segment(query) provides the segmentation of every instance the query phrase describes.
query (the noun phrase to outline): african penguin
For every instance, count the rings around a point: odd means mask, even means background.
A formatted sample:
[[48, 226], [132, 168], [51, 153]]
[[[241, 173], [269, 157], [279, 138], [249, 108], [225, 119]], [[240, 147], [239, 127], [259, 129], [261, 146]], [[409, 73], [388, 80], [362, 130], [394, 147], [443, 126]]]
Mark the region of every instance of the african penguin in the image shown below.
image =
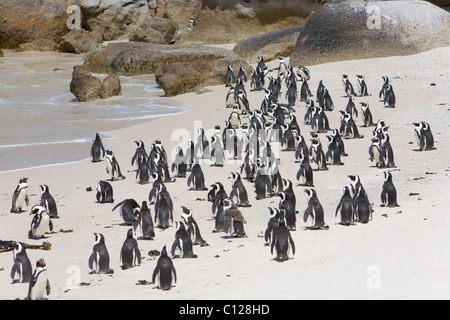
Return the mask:
[[95, 239], [93, 247], [93, 251], [88, 260], [88, 265], [91, 270], [90, 274], [111, 274], [115, 272], [109, 267], [110, 260], [108, 251], [105, 243], [105, 239], [103, 235], [99, 233], [94, 233]]
[[397, 202], [397, 192], [392, 180], [392, 174], [388, 171], [384, 171], [384, 182], [382, 187], [381, 198], [382, 206], [393, 207], [397, 207], [399, 206]]
[[29, 238], [34, 239], [39, 238], [43, 238], [47, 231], [53, 231], [53, 224], [49, 215], [45, 208], [42, 206], [33, 206], [30, 214], [34, 214], [31, 224], [31, 229], [29, 232]]
[[[33, 272], [31, 263], [26, 252], [26, 244], [21, 242], [14, 242], [13, 259], [14, 262], [10, 274], [14, 284], [16, 281], [24, 283], [29, 283], [32, 278]], [[19, 275], [19, 279], [14, 281], [16, 273]]]
[[96, 189], [97, 193], [96, 194], [96, 198], [98, 203], [112, 203], [114, 202], [113, 193], [113, 189], [111, 184], [105, 181], [99, 181], [96, 185]]
[[114, 206], [112, 210], [113, 212], [116, 208], [120, 207], [120, 215], [126, 225], [131, 225], [136, 221], [136, 217], [139, 211], [140, 207], [136, 200], [130, 198], [122, 201]]
[[134, 229], [135, 231], [139, 225], [141, 228], [142, 235], [142, 239], [152, 239], [155, 237], [154, 226], [152, 218], [150, 209], [148, 206], [147, 201], [142, 201], [142, 205], [141, 206], [138, 215], [137, 213], [137, 218], [134, 224]]
[[284, 216], [284, 210], [280, 210], [278, 222], [278, 226], [276, 232], [274, 232], [273, 238], [271, 246], [271, 253], [272, 255], [274, 246], [276, 250], [276, 260], [280, 262], [287, 261], [289, 258], [289, 252], [290, 250], [294, 256], [295, 252], [295, 245], [290, 233], [289, 228], [286, 227], [286, 220]]
[[208, 244], [202, 237], [197, 223], [193, 217], [193, 211], [189, 208], [182, 206], [181, 207], [183, 212], [181, 216], [185, 223], [187, 228], [187, 232], [191, 237], [192, 243], [193, 245], [208, 246]]
[[171, 253], [172, 257], [175, 257], [175, 253], [177, 249], [181, 251], [180, 258], [198, 258], [193, 252], [193, 246], [192, 241], [189, 235], [186, 230], [183, 221], [175, 221], [176, 227], [175, 239], [171, 249]]
[[357, 81], [357, 85], [360, 97], [361, 96], [366, 96], [370, 95], [368, 93], [367, 84], [366, 84], [364, 75], [356, 75]]
[[47, 270], [45, 261], [42, 258], [37, 260], [36, 264], [36, 268], [30, 281], [28, 291], [27, 300], [39, 300], [43, 299], [45, 295], [50, 295], [51, 291], [51, 287], [48, 278]]
[[19, 178], [18, 184], [15, 190], [14, 191], [12, 199], [12, 206], [10, 211], [11, 213], [15, 213], [22, 212], [22, 209], [26, 204], [28, 207], [29, 203], [29, 199], [27, 190], [28, 186], [27, 182], [28, 178], [24, 177], [20, 179]]
[[105, 149], [102, 142], [102, 139], [101, 139], [99, 134], [97, 132], [93, 143], [91, 147], [90, 154], [92, 163], [93, 162], [98, 162], [102, 159], [101, 158], [105, 156]]
[[236, 199], [235, 203], [239, 206], [244, 207], [251, 207], [251, 204], [249, 203], [248, 196], [246, 189], [241, 179], [241, 175], [237, 172], [233, 172], [231, 173], [232, 179], [232, 190], [230, 193], [230, 198], [232, 199]]
[[127, 232], [127, 236], [122, 246], [120, 255], [120, 259], [122, 263], [121, 267], [123, 270], [128, 269], [141, 264], [141, 254], [139, 249], [137, 240], [135, 238], [133, 229], [129, 229]]
[[430, 126], [427, 122], [422, 121], [417, 123], [413, 123], [415, 131], [415, 135], [417, 144], [419, 147], [419, 151], [431, 150], [436, 149], [434, 146], [434, 139]]
[[226, 224], [227, 228], [226, 228], [225, 232], [230, 234], [232, 238], [233, 237], [246, 237], [246, 234], [244, 230], [244, 225], [246, 222], [241, 212], [234, 204], [230, 199], [227, 198], [223, 200], [223, 206], [224, 216], [228, 222]]
[[41, 191], [41, 195], [40, 206], [41, 206], [45, 207], [51, 219], [52, 218], [59, 218], [58, 213], [56, 202], [52, 195], [50, 194], [48, 185], [42, 184], [44, 185], [40, 185]]
[[152, 276], [152, 283], [156, 283], [155, 282], [158, 277], [159, 283], [159, 288], [163, 290], [170, 290], [172, 286], [172, 280], [176, 283], [177, 279], [176, 272], [173, 263], [171, 259], [167, 254], [167, 250], [165, 244], [162, 249]]
[[199, 163], [197, 162], [192, 166], [191, 173], [187, 180], [187, 185], [189, 186], [193, 185], [192, 186], [189, 190], [199, 190], [199, 191], [208, 189], [205, 186], [205, 181], [203, 172]]
[[350, 189], [346, 186], [344, 186], [344, 191], [335, 212], [335, 218], [340, 212], [341, 221], [340, 219], [340, 224], [347, 226], [351, 224], [352, 224], [353, 214], [353, 202], [352, 197], [350, 193]]
[[308, 196], [308, 205], [306, 210], [305, 210], [303, 219], [305, 224], [310, 216], [313, 220], [313, 226], [309, 229], [329, 229], [328, 225], [325, 224], [324, 217], [324, 211], [322, 206], [320, 202], [317, 197], [316, 191], [313, 189], [306, 189], [305, 192]]

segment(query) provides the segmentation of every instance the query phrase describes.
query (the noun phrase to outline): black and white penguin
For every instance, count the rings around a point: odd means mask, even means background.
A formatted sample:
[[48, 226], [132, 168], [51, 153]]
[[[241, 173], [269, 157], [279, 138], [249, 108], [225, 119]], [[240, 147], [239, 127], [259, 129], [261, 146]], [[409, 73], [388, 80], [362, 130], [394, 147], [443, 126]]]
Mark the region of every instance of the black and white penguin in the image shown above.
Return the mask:
[[[33, 271], [31, 263], [26, 252], [26, 244], [21, 242], [14, 242], [13, 259], [14, 262], [10, 273], [13, 283], [16, 282], [28, 283], [32, 279]], [[16, 272], [19, 276], [19, 280], [15, 280]]]
[[159, 288], [163, 290], [171, 290], [173, 280], [176, 284], [177, 279], [176, 272], [171, 258], [167, 254], [167, 250], [165, 245], [162, 249], [152, 276], [152, 283], [155, 283], [158, 277]]
[[[135, 140], [137, 141], [133, 141], [136, 143], [137, 147], [133, 156], [131, 160], [131, 165], [134, 166], [135, 160], [137, 165], [138, 165], [138, 161], [142, 161], [144, 158], [146, 162], [148, 157], [147, 152], [146, 153], [144, 142], [141, 140]], [[138, 157], [141, 156], [143, 157]]]
[[136, 200], [130, 198], [124, 200], [113, 207], [112, 211], [113, 211], [117, 208], [120, 207], [120, 215], [126, 225], [131, 225], [136, 221], [137, 217], [137, 215], [139, 212], [140, 207]]
[[279, 65], [277, 69], [277, 74], [280, 75], [286, 74], [288, 69], [287, 70], [287, 66], [284, 60], [284, 57], [280, 56], [278, 59], [279, 61]]
[[356, 124], [352, 117], [352, 115], [346, 112], [345, 111], [343, 118], [343, 119], [345, 126], [345, 138], [347, 139], [362, 138], [365, 136], [360, 134]]
[[280, 210], [278, 222], [278, 228], [274, 233], [272, 242], [271, 247], [271, 253], [272, 255], [274, 246], [276, 250], [276, 261], [283, 262], [288, 260], [290, 251], [292, 252], [292, 255], [295, 255], [295, 244], [291, 236], [289, 228], [287, 226], [286, 220], [284, 214], [284, 210]]
[[239, 109], [248, 112], [250, 109], [249, 102], [247, 98], [246, 94], [244, 90], [238, 90], [237, 95], [237, 104]]
[[298, 67], [296, 72], [297, 74], [301, 79], [310, 80], [310, 72], [306, 67], [302, 66], [301, 66], [299, 67]]
[[244, 225], [246, 222], [241, 212], [232, 201], [231, 199], [227, 198], [222, 201], [223, 203], [223, 208], [224, 216], [226, 220], [225, 226], [225, 232], [231, 234], [231, 237], [247, 237], [244, 229]]
[[175, 158], [172, 164], [171, 169], [172, 172], [176, 171], [175, 177], [184, 178], [186, 177], [186, 173], [187, 167], [186, 162], [186, 158], [184, 154], [183, 150], [180, 146], [176, 146], [175, 157]]
[[47, 231], [53, 231], [53, 224], [49, 215], [45, 207], [41, 206], [33, 206], [30, 214], [34, 214], [31, 224], [31, 229], [29, 232], [29, 238], [34, 239], [39, 238], [43, 238]]
[[314, 107], [312, 111], [311, 118], [311, 129], [319, 133], [324, 133], [330, 130], [329, 123], [326, 113], [325, 113], [323, 108], [319, 107]]
[[389, 78], [386, 76], [382, 76], [383, 82], [382, 87], [379, 93], [379, 98], [383, 100], [383, 102], [386, 96], [387, 89], [389, 85]]
[[153, 160], [154, 164], [154, 172], [157, 172], [160, 176], [163, 182], [166, 183], [171, 183], [176, 181], [176, 178], [170, 176], [169, 168], [167, 162], [162, 158], [161, 154], [157, 153], [154, 158]]
[[122, 264], [121, 267], [123, 270], [128, 269], [141, 264], [141, 253], [136, 238], [135, 238], [133, 229], [129, 229], [127, 232], [127, 236], [122, 246], [120, 256], [120, 260]]
[[395, 165], [394, 158], [394, 154], [393, 149], [390, 142], [390, 138], [389, 133], [385, 132], [383, 137], [381, 140], [380, 154], [380, 158], [383, 167], [396, 167]]
[[234, 106], [227, 120], [231, 125], [234, 128], [238, 128], [240, 127], [242, 123], [241, 116], [238, 110], [238, 106]]
[[[323, 97], [323, 109], [326, 111], [330, 111], [334, 110], [334, 104], [329, 92], [330, 91], [326, 88], [324, 88]], [[320, 104], [319, 105], [320, 107]]]
[[354, 98], [353, 96], [349, 96], [349, 97], [345, 111], [351, 115], [353, 118], [353, 115], [356, 119], [358, 116], [358, 111], [356, 107], [354, 102]]
[[152, 239], [155, 237], [154, 226], [152, 218], [150, 209], [148, 206], [147, 201], [142, 201], [142, 203], [138, 215], [137, 213], [137, 218], [134, 224], [134, 230], [136, 231], [137, 227], [140, 226], [142, 235], [142, 239]]
[[173, 203], [169, 193], [166, 188], [164, 184], [159, 184], [158, 189], [154, 210], [155, 208], [155, 219], [156, 227], [162, 229], [166, 229], [170, 226], [169, 223], [172, 222], [173, 224]]
[[311, 143], [309, 151], [309, 155], [314, 162], [315, 162], [317, 166], [317, 170], [328, 170], [328, 167], [327, 167], [325, 154], [323, 150], [322, 145], [319, 138], [318, 137], [314, 137], [311, 139]]
[[351, 225], [352, 224], [353, 216], [353, 200], [351, 195], [348, 186], [344, 186], [343, 191], [344, 189], [343, 194], [337, 207], [335, 213], [335, 218], [340, 212], [340, 224], [347, 226]]
[[399, 206], [397, 202], [397, 192], [392, 180], [392, 174], [388, 171], [384, 171], [384, 182], [382, 187], [381, 198], [382, 206], [393, 207], [397, 207]]
[[231, 86], [228, 91], [226, 95], [225, 102], [225, 106], [226, 108], [230, 108], [236, 105], [235, 87], [233, 86]]
[[320, 80], [317, 88], [316, 95], [316, 102], [321, 103], [321, 101], [323, 101], [325, 85], [323, 84], [323, 80]]
[[342, 77], [342, 81], [344, 88], [344, 90], [346, 94], [346, 96], [350, 96], [351, 95], [356, 96], [356, 94], [354, 91], [353, 85], [351, 83], [346, 74], [343, 74]]
[[181, 216], [185, 223], [187, 228], [187, 233], [191, 236], [191, 240], [193, 245], [208, 246], [208, 243], [202, 238], [201, 233], [197, 223], [193, 217], [193, 211], [189, 208], [182, 206], [181, 207], [183, 212]]
[[215, 213], [215, 227], [212, 232], [215, 233], [222, 232], [226, 232], [227, 229], [228, 231], [229, 226], [227, 226], [227, 220], [224, 215], [223, 204], [224, 199], [220, 200], [218, 200], [217, 209]]
[[305, 102], [309, 100], [312, 96], [311, 92], [308, 85], [307, 80], [302, 78], [302, 84], [300, 90], [300, 100], [301, 102]]
[[284, 215], [287, 228], [292, 231], [296, 231], [296, 215], [295, 204], [289, 199], [288, 198], [285, 192], [280, 192], [278, 195], [280, 196], [279, 209], [284, 211]]
[[[113, 181], [119, 179], [125, 179], [125, 177], [122, 173], [120, 167], [120, 166], [113, 152], [113, 151], [108, 149], [107, 151], [106, 149], [106, 171], [110, 176], [110, 180]], [[137, 166], [138, 164], [138, 173], [140, 170], [141, 165], [140, 167], [141, 162], [146, 162], [147, 156], [145, 155], [141, 155], [141, 153], [138, 157]]]
[[211, 165], [213, 166], [222, 167], [224, 164], [224, 151], [221, 140], [217, 136], [213, 135], [211, 138], [210, 149], [210, 153]]
[[362, 114], [363, 114], [363, 121], [364, 127], [374, 126], [372, 113], [371, 112], [369, 108], [369, 104], [366, 102], [360, 102]]
[[307, 157], [308, 153], [304, 150], [300, 149], [298, 156], [299, 156], [300, 164], [299, 170], [297, 171], [296, 178], [299, 182], [300, 178], [302, 178], [302, 185], [305, 186], [314, 187], [313, 176], [313, 171], [311, 166], [309, 162], [309, 158]]
[[212, 203], [211, 211], [213, 215], [217, 213], [222, 202], [221, 201], [228, 197], [228, 195], [224, 188], [223, 184], [221, 182], [217, 182], [209, 186], [212, 188], [211, 189], [208, 193], [208, 201], [211, 201]]
[[259, 91], [263, 89], [261, 83], [261, 75], [254, 69], [252, 69], [251, 72], [251, 79], [250, 86], [251, 90], [255, 91]]
[[45, 208], [51, 218], [59, 218], [56, 202], [52, 195], [50, 194], [48, 185], [42, 184], [44, 185], [40, 185], [41, 191], [41, 193], [40, 206], [46, 207]]
[[198, 258], [193, 252], [193, 246], [192, 241], [190, 237], [185, 228], [185, 224], [181, 221], [175, 221], [176, 226], [175, 239], [172, 245], [171, 252], [172, 257], [174, 257], [177, 249], [181, 251], [180, 258]]
[[93, 162], [97, 162], [101, 161], [101, 158], [105, 156], [105, 149], [103, 145], [102, 140], [100, 137], [99, 133], [96, 133], [96, 134], [95, 138], [91, 147], [90, 153], [91, 161]]
[[393, 88], [391, 84], [389, 84], [386, 90], [386, 91], [384, 99], [385, 107], [394, 108], [395, 108], [396, 104], [396, 99], [395, 94]]
[[152, 178], [152, 187], [149, 193], [148, 199], [149, 203], [150, 204], [154, 204], [154, 203], [159, 192], [160, 185], [163, 185], [163, 182], [161, 178], [159, 173], [155, 172], [154, 172], [151, 174]]
[[328, 149], [325, 156], [326, 156], [326, 160], [332, 165], [344, 165], [341, 160], [341, 151], [334, 137], [330, 135], [327, 135], [328, 143]]
[[240, 66], [238, 73], [236, 77], [236, 78], [241, 80], [242, 83], [246, 83], [247, 81], [247, 77], [246, 75], [244, 66]]
[[88, 260], [88, 265], [91, 270], [90, 274], [111, 274], [115, 272], [109, 267], [110, 261], [109, 254], [105, 243], [105, 239], [103, 235], [99, 233], [94, 233], [95, 239], [93, 247], [93, 251]]
[[233, 84], [231, 83], [236, 81], [236, 80], [233, 69], [231, 65], [228, 65], [227, 70], [225, 76], [225, 81], [226, 87], [229, 87]]
[[332, 133], [331, 135], [337, 143], [338, 149], [340, 152], [342, 156], [348, 156], [348, 155], [345, 151], [345, 146], [339, 131], [338, 129], [332, 129]]
[[42, 300], [45, 295], [50, 295], [51, 291], [51, 287], [48, 278], [47, 268], [44, 259], [41, 258], [36, 261], [36, 268], [30, 281], [28, 291], [27, 300]]
[[197, 140], [195, 144], [195, 155], [200, 158], [208, 158], [209, 154], [209, 142], [205, 134], [205, 132], [203, 128], [198, 128], [197, 131]]
[[296, 142], [296, 146], [295, 155], [296, 162], [301, 162], [300, 157], [302, 151], [304, 155], [304, 156], [308, 161], [309, 159], [309, 148], [306, 143], [304, 137], [301, 135], [296, 135], [295, 138]]
[[257, 159], [257, 160], [255, 164], [255, 169], [256, 175], [254, 181], [255, 190], [256, 196], [256, 200], [265, 199], [267, 196], [270, 186], [270, 182], [267, 175], [265, 166], [262, 162], [261, 159]]
[[370, 158], [369, 158], [372, 162], [375, 161], [375, 167], [379, 167], [383, 166], [383, 163], [381, 157], [380, 159], [381, 147], [380, 140], [378, 137], [374, 136], [371, 141], [372, 141], [370, 146], [369, 148], [369, 152]]
[[193, 185], [192, 186], [189, 190], [195, 190], [199, 191], [203, 190], [207, 190], [206, 186], [205, 185], [205, 180], [203, 172], [199, 163], [197, 162], [191, 167], [191, 172], [187, 180], [187, 185], [189, 186]]
[[112, 203], [114, 202], [113, 193], [113, 189], [111, 184], [105, 181], [100, 180], [96, 185], [96, 189], [97, 193], [96, 194], [96, 198], [98, 203]]
[[28, 183], [27, 185], [28, 178], [24, 177], [20, 179], [19, 178], [18, 184], [15, 190], [14, 191], [12, 199], [12, 206], [10, 212], [13, 213], [18, 213], [22, 212], [22, 208], [26, 205], [28, 206], [29, 204], [28, 189]]
[[357, 80], [357, 84], [358, 90], [360, 96], [369, 96], [368, 90], [367, 88], [367, 84], [366, 84], [364, 75], [356, 75]]
[[238, 77], [236, 80], [236, 83], [234, 87], [234, 92], [235, 104], [238, 104], [238, 95], [242, 90], [243, 96], [247, 96], [247, 95], [244, 84], [241, 78]]
[[230, 193], [230, 197], [232, 200], [235, 199], [235, 203], [239, 206], [244, 207], [251, 207], [251, 204], [249, 203], [247, 191], [241, 179], [241, 175], [237, 172], [233, 172], [231, 173], [232, 179], [232, 190]]
[[[145, 161], [142, 158], [139, 162], [138, 160], [138, 168], [136, 171], [136, 179], [138, 179], [139, 184], [144, 185], [144, 184], [148, 184], [150, 181], [150, 179], [151, 171], [149, 162]], [[114, 177], [110, 178], [113, 179], [113, 178]], [[143, 156], [138, 156], [141, 157]]]
[[303, 219], [305, 224], [310, 216], [314, 223], [311, 229], [328, 229], [329, 227], [325, 224], [324, 217], [324, 211], [322, 206], [320, 202], [314, 189], [306, 189], [305, 192], [308, 196], [308, 205], [306, 210], [305, 210]]
[[287, 85], [286, 98], [290, 106], [295, 106], [298, 94], [296, 87], [297, 86], [294, 86], [293, 82], [289, 81]]
[[278, 208], [272, 207], [268, 207], [269, 211], [269, 218], [267, 227], [264, 234], [264, 238], [266, 242], [267, 245], [271, 244], [273, 238], [278, 228], [279, 222], [278, 223], [280, 210]]
[[369, 222], [371, 219], [372, 213], [373, 211], [364, 187], [361, 186], [358, 191], [356, 195], [357, 196], [353, 198], [354, 216], [355, 216], [357, 221], [364, 224]]
[[415, 135], [417, 144], [419, 147], [419, 151], [432, 150], [436, 149], [434, 146], [434, 139], [433, 134], [432, 134], [430, 125], [426, 122], [422, 121], [417, 123], [413, 123], [415, 131]]
[[196, 26], [196, 22], [195, 22], [193, 17], [191, 17], [189, 21], [190, 29], [191, 30]]

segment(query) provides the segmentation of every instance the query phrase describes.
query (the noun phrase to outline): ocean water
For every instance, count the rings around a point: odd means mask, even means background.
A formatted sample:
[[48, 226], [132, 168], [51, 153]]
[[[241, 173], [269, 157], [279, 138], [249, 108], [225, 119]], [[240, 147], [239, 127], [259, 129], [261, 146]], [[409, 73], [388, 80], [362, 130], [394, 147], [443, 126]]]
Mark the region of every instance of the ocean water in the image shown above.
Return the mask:
[[[107, 132], [149, 121], [158, 117], [183, 112], [176, 103], [163, 97], [164, 92], [159, 88], [151, 75], [131, 77], [120, 77], [123, 94], [108, 99], [91, 102], [79, 102], [69, 89], [73, 66], [82, 63], [82, 56], [52, 52], [38, 53], [19, 53], [7, 51], [4, 57], [0, 59], [0, 172], [83, 160], [89, 158], [89, 152], [95, 133], [99, 132], [102, 138], [106, 140], [115, 138]], [[94, 74], [102, 79], [107, 76]]]

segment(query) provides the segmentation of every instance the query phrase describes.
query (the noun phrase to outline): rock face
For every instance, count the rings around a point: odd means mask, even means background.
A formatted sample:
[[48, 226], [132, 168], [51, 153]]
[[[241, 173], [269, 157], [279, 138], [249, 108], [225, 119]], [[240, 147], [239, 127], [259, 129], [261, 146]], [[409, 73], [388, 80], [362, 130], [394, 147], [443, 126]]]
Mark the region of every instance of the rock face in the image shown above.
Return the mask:
[[17, 52], [32, 51], [56, 51], [57, 47], [57, 44], [51, 40], [45, 39], [38, 39], [28, 43], [20, 44], [19, 46], [16, 50]]
[[352, 2], [327, 5], [312, 15], [299, 35], [290, 63], [295, 66], [300, 65], [310, 65], [343, 60], [414, 54], [432, 49], [437, 47], [450, 45], [450, 14], [426, 1], [381, 1], [377, 2]]
[[151, 19], [147, 20], [142, 23], [130, 34], [129, 39], [131, 41], [140, 41], [159, 44], [167, 44], [171, 42], [174, 38], [175, 34], [178, 29], [178, 25], [174, 22], [168, 19], [163, 18], [159, 17], [152, 17]]
[[121, 94], [121, 89], [119, 77], [116, 75], [108, 75], [103, 81], [100, 79], [94, 76], [82, 66], [78, 65], [79, 66], [74, 66], [73, 70], [72, 79], [70, 83], [70, 90], [80, 102], [86, 102], [108, 98], [112, 96]]
[[91, 72], [124, 75], [129, 76], [143, 74], [153, 74], [160, 66], [171, 63], [180, 62], [190, 62], [199, 60], [208, 61], [217, 60], [227, 57], [231, 54], [230, 50], [211, 47], [201, 46], [173, 45], [162, 45], [139, 42], [123, 42], [119, 43], [110, 43], [105, 47], [101, 49], [93, 51], [87, 55], [84, 62], [84, 66]]
[[79, 54], [88, 52], [101, 46], [102, 38], [101, 31], [96, 32], [96, 31], [89, 32], [84, 29], [76, 29], [72, 30], [64, 36], [63, 40], [59, 43], [58, 48], [59, 51], [63, 52]]
[[238, 56], [252, 63], [256, 62], [258, 56], [263, 56], [266, 62], [277, 58], [281, 56], [287, 57], [291, 55], [301, 30], [303, 29], [303, 25], [292, 27], [274, 31], [246, 39], [240, 42], [233, 48], [233, 52]]

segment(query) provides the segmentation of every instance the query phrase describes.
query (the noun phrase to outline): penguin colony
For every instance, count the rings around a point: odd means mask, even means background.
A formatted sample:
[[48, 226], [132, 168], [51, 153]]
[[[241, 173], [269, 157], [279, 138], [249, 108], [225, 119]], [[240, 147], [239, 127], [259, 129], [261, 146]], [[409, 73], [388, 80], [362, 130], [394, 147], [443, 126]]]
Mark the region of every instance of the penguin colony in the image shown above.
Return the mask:
[[[149, 185], [147, 199], [139, 203], [131, 195], [117, 203], [113, 196], [113, 184], [106, 182], [122, 183], [125, 178], [112, 150], [104, 148], [100, 135], [96, 133], [90, 152], [92, 163], [106, 162], [106, 180], [97, 181], [95, 199], [98, 204], [114, 203], [113, 211], [118, 210], [125, 227], [120, 259], [123, 271], [140, 265], [143, 260], [139, 246], [143, 241], [156, 239], [155, 227], [161, 230], [173, 230], [173, 243], [163, 244], [151, 276], [156, 289], [169, 290], [176, 286], [177, 276], [174, 259], [195, 259], [202, 254], [201, 247], [208, 246], [207, 238], [223, 232], [226, 238], [245, 238], [246, 213], [252, 210], [252, 202], [269, 199], [277, 205], [267, 205], [267, 212], [260, 214], [268, 223], [262, 237], [274, 261], [283, 262], [292, 259], [297, 250], [291, 234], [297, 231], [297, 214], [308, 224], [306, 230], [326, 230], [330, 228], [323, 213], [331, 208], [323, 208], [319, 199], [323, 196], [315, 190], [314, 175], [322, 171], [329, 175], [335, 165], [345, 166], [345, 145], [353, 139], [366, 139], [368, 143], [368, 154], [363, 154], [374, 167], [383, 169], [384, 181], [380, 181], [380, 206], [398, 207], [398, 196], [394, 184], [395, 176], [390, 169], [396, 167], [393, 147], [390, 142], [389, 126], [382, 118], [375, 122], [367, 101], [359, 101], [360, 114], [354, 97], [363, 99], [370, 94], [363, 74], [356, 74], [357, 88], [356, 92], [349, 75], [342, 75], [343, 92], [347, 106], [339, 110], [340, 128], [331, 128], [328, 119], [337, 104], [333, 100], [323, 80], [319, 80], [315, 98], [307, 83], [313, 76], [306, 67], [300, 66], [295, 69], [280, 56], [278, 69], [268, 70], [263, 58], [259, 56], [257, 66], [252, 70], [248, 93], [246, 72], [242, 66], [236, 75], [230, 65], [224, 72], [224, 82], [228, 90], [225, 97], [225, 107], [231, 110], [223, 128], [218, 122], [212, 136], [206, 136], [204, 128], [198, 129], [196, 141], [191, 141], [185, 146], [177, 146], [174, 159], [169, 159], [161, 140], [155, 140], [148, 146], [141, 140], [134, 141], [137, 150], [129, 157], [136, 173], [134, 182], [144, 186]], [[358, 174], [348, 175], [349, 184], [344, 186], [342, 194], [335, 195], [337, 206], [334, 211], [338, 224], [345, 226], [368, 223], [373, 219], [374, 207]], [[27, 299], [41, 299], [50, 294], [50, 284], [44, 259], [38, 259], [34, 272], [26, 251], [26, 244], [17, 242], [13, 251], [12, 282], [29, 282]], [[28, 234], [30, 239], [46, 238], [53, 227], [52, 220], [59, 218], [57, 203], [50, 193], [49, 185], [41, 184], [41, 202], [32, 206], [30, 212], [33, 216]], [[195, 219], [196, 214], [187, 204], [172, 200], [169, 188], [172, 183], [186, 184], [186, 190], [202, 192], [210, 203], [213, 220], [210, 230], [201, 230]], [[106, 244], [116, 239], [106, 239], [103, 234], [96, 231], [91, 253], [86, 252], [86, 261], [92, 273], [114, 274]], [[436, 149], [430, 124], [424, 121], [411, 124], [420, 151]], [[30, 203], [27, 193], [28, 179], [24, 177], [19, 180], [12, 197], [11, 213], [22, 213]], [[276, 142], [282, 146], [281, 151], [292, 153], [292, 165], [298, 166], [296, 189], [292, 177], [283, 176], [279, 159], [273, 149]], [[385, 108], [396, 108], [396, 102], [393, 87], [387, 76], [383, 76], [379, 95], [380, 101]], [[229, 181], [217, 181], [208, 185], [202, 169], [206, 164], [222, 170], [230, 170]], [[250, 105], [247, 95], [260, 91], [265, 93], [260, 105]], [[373, 129], [369, 137], [360, 134], [358, 127]], [[233, 159], [238, 166], [226, 166], [227, 159]], [[303, 207], [296, 202], [301, 198]]]

